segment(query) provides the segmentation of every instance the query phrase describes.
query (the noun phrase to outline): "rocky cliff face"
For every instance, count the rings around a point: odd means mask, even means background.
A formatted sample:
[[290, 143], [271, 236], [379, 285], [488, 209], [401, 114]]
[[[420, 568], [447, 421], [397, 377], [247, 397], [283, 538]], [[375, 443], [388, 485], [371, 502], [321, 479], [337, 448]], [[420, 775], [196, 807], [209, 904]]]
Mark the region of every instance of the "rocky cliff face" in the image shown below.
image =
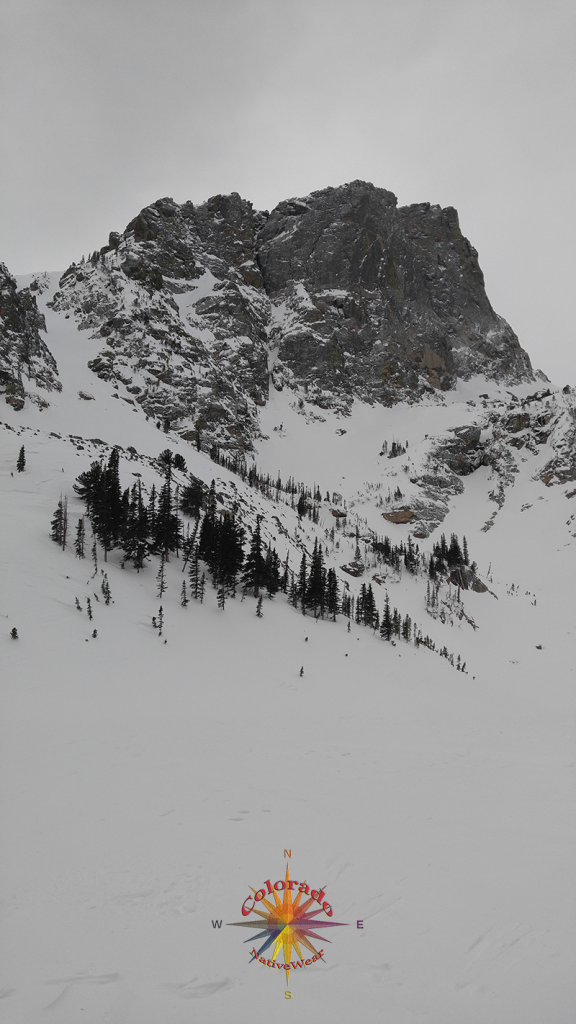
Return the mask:
[[401, 399], [416, 399], [427, 389], [448, 390], [457, 378], [479, 373], [512, 381], [532, 378], [530, 362], [509, 325], [494, 313], [487, 298], [476, 252], [460, 232], [456, 210], [421, 204], [398, 209], [395, 195], [363, 182], [355, 182], [337, 189], [326, 189], [301, 200], [282, 203], [274, 210], [257, 236], [257, 254], [266, 289], [274, 305], [282, 304], [288, 314], [278, 319], [270, 334], [279, 351], [274, 377], [279, 382], [303, 384], [320, 405], [338, 396], [344, 408], [353, 396], [390, 405]]
[[122, 234], [111, 233], [109, 244], [63, 274], [52, 308], [74, 314], [79, 327], [102, 341], [102, 349], [89, 365], [100, 377], [112, 381], [159, 423], [177, 428], [187, 439], [234, 450], [249, 450], [258, 432], [258, 406], [266, 403], [269, 386], [293, 388], [299, 399], [346, 414], [354, 399], [389, 405], [449, 389], [457, 379], [479, 373], [512, 383], [533, 378], [529, 360], [510, 327], [490, 307], [476, 253], [460, 232], [456, 211], [423, 204], [398, 209], [394, 194], [360, 181], [281, 203], [271, 214], [257, 212], [237, 195], [217, 196], [200, 206], [163, 199], [144, 209]]
[[124, 386], [133, 400], [160, 423], [179, 428], [186, 438], [220, 446], [247, 449], [258, 432], [257, 406], [264, 404], [268, 393], [268, 360], [267, 331], [270, 309], [253, 248], [261, 219], [249, 204], [236, 195], [215, 197], [202, 206], [178, 205], [170, 199], [160, 200], [140, 213], [121, 234], [111, 234], [108, 244], [80, 265], [73, 264], [63, 275], [52, 306], [57, 310], [73, 311], [80, 328], [103, 340], [101, 353], [89, 364], [98, 376]]
[[[56, 363], [39, 333], [46, 330], [44, 318], [38, 311], [35, 296], [30, 288], [17, 292], [16, 280], [10, 275], [4, 264], [0, 263], [0, 391], [4, 392], [6, 401], [18, 410], [23, 407], [26, 393], [25, 386], [29, 382], [45, 390], [60, 390], [61, 385], [58, 380]], [[37, 290], [40, 286], [37, 281], [33, 283]], [[37, 399], [41, 405], [43, 399]]]

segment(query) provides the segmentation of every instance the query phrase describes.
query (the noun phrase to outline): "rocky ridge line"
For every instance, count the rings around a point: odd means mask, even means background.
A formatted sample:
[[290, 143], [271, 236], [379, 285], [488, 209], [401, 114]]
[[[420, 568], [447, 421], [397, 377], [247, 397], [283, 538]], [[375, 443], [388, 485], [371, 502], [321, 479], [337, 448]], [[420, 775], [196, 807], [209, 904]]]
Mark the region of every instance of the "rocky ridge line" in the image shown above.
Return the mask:
[[160, 423], [178, 429], [187, 440], [238, 451], [250, 451], [259, 432], [257, 408], [266, 402], [270, 386], [291, 388], [305, 403], [347, 414], [354, 399], [387, 405], [434, 396], [477, 373], [512, 383], [533, 379], [530, 362], [510, 327], [491, 309], [475, 251], [461, 233], [456, 211], [426, 204], [398, 208], [394, 194], [361, 181], [280, 203], [272, 213], [258, 213], [236, 194], [214, 197], [200, 206], [163, 199], [144, 209], [122, 234], [111, 233], [108, 245], [63, 274], [53, 308], [73, 312], [80, 328], [103, 340], [103, 348], [89, 366], [100, 376], [126, 389], [128, 398]]

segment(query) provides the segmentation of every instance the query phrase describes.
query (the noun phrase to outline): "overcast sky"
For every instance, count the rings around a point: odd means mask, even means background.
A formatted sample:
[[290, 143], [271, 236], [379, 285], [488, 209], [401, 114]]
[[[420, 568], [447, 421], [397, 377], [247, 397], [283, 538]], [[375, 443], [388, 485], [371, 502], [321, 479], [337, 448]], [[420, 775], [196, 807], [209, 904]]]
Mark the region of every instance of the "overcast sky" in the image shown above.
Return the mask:
[[179, 0], [0, 0], [0, 257], [14, 274], [64, 267], [107, 242], [109, 230], [122, 230], [143, 206], [165, 195], [198, 203], [219, 192], [237, 191], [259, 208], [272, 208], [279, 200], [360, 178], [395, 192], [401, 204], [424, 201], [458, 208], [462, 230], [478, 250], [491, 303], [511, 324], [531, 357], [556, 383], [576, 385], [574, 198], [576, 39], [576, 7], [571, 0]]

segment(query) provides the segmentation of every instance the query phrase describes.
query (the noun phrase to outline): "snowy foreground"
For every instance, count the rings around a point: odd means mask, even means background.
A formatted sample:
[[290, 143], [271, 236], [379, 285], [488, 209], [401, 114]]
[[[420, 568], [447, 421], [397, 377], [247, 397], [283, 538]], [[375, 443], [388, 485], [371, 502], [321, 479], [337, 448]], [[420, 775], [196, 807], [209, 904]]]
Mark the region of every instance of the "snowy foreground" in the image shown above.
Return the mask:
[[[439, 532], [464, 534], [491, 592], [464, 595], [469, 619], [443, 625], [426, 614], [424, 580], [403, 579], [388, 586], [391, 601], [467, 663], [466, 675], [427, 649], [383, 642], [366, 627], [304, 618], [280, 593], [255, 616], [255, 599], [229, 601], [222, 612], [210, 585], [204, 603], [180, 607], [182, 562], [173, 557], [168, 567], [163, 638], [150, 625], [158, 606], [155, 560], [139, 575], [112, 553], [106, 566], [113, 603], [93, 600], [94, 619], [86, 618], [86, 599], [100, 590], [89, 556], [81, 561], [49, 540], [49, 522], [61, 493], [68, 495], [72, 528], [84, 510], [71, 485], [97, 454], [95, 446], [68, 438], [97, 438], [154, 458], [165, 446], [184, 454], [190, 470], [205, 480], [234, 481], [285, 556], [287, 548], [270, 519], [281, 511], [288, 535], [297, 529], [297, 515], [285, 505], [275, 506], [175, 436], [161, 433], [85, 368], [92, 342], [48, 310], [49, 344], [58, 362], [63, 388], [46, 410], [0, 408], [1, 547], [0, 642], [2, 709], [2, 979], [0, 1021], [10, 1024], [105, 1022], [112, 1024], [221, 1024], [259, 1019], [410, 1024], [572, 1024], [576, 1009], [575, 937], [574, 540], [564, 488], [547, 488], [533, 478], [535, 462], [519, 473], [489, 531], [481, 530], [494, 511], [485, 468], [468, 477]], [[283, 392], [264, 409], [259, 468], [337, 491], [373, 528], [405, 541], [409, 527], [384, 524], [365, 486], [389, 474], [391, 462], [377, 458], [383, 438], [407, 438], [413, 451], [425, 436], [472, 420], [483, 381], [430, 408], [358, 409], [346, 421], [299, 416]], [[288, 848], [291, 877], [325, 888], [337, 921], [349, 922], [322, 941], [324, 960], [289, 975], [290, 1001], [282, 974], [250, 961], [251, 931], [232, 928], [251, 889], [285, 876]], [[134, 471], [153, 479], [149, 461], [121, 458], [121, 476], [127, 487]], [[353, 556], [353, 545], [331, 556], [335, 568]], [[14, 470], [20, 445], [26, 448], [26, 472]], [[78, 399], [82, 387], [96, 400]]]

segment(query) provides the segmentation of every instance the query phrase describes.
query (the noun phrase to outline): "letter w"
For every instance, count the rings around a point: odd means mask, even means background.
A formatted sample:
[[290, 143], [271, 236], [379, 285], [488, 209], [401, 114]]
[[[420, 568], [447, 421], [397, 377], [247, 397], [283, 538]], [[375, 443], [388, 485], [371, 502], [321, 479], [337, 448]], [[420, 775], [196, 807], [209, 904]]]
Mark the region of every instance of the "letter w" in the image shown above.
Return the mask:
[[218, 921], [217, 919], [216, 921], [212, 920], [212, 922], [213, 928], [217, 928], [215, 927], [221, 928], [222, 920]]

